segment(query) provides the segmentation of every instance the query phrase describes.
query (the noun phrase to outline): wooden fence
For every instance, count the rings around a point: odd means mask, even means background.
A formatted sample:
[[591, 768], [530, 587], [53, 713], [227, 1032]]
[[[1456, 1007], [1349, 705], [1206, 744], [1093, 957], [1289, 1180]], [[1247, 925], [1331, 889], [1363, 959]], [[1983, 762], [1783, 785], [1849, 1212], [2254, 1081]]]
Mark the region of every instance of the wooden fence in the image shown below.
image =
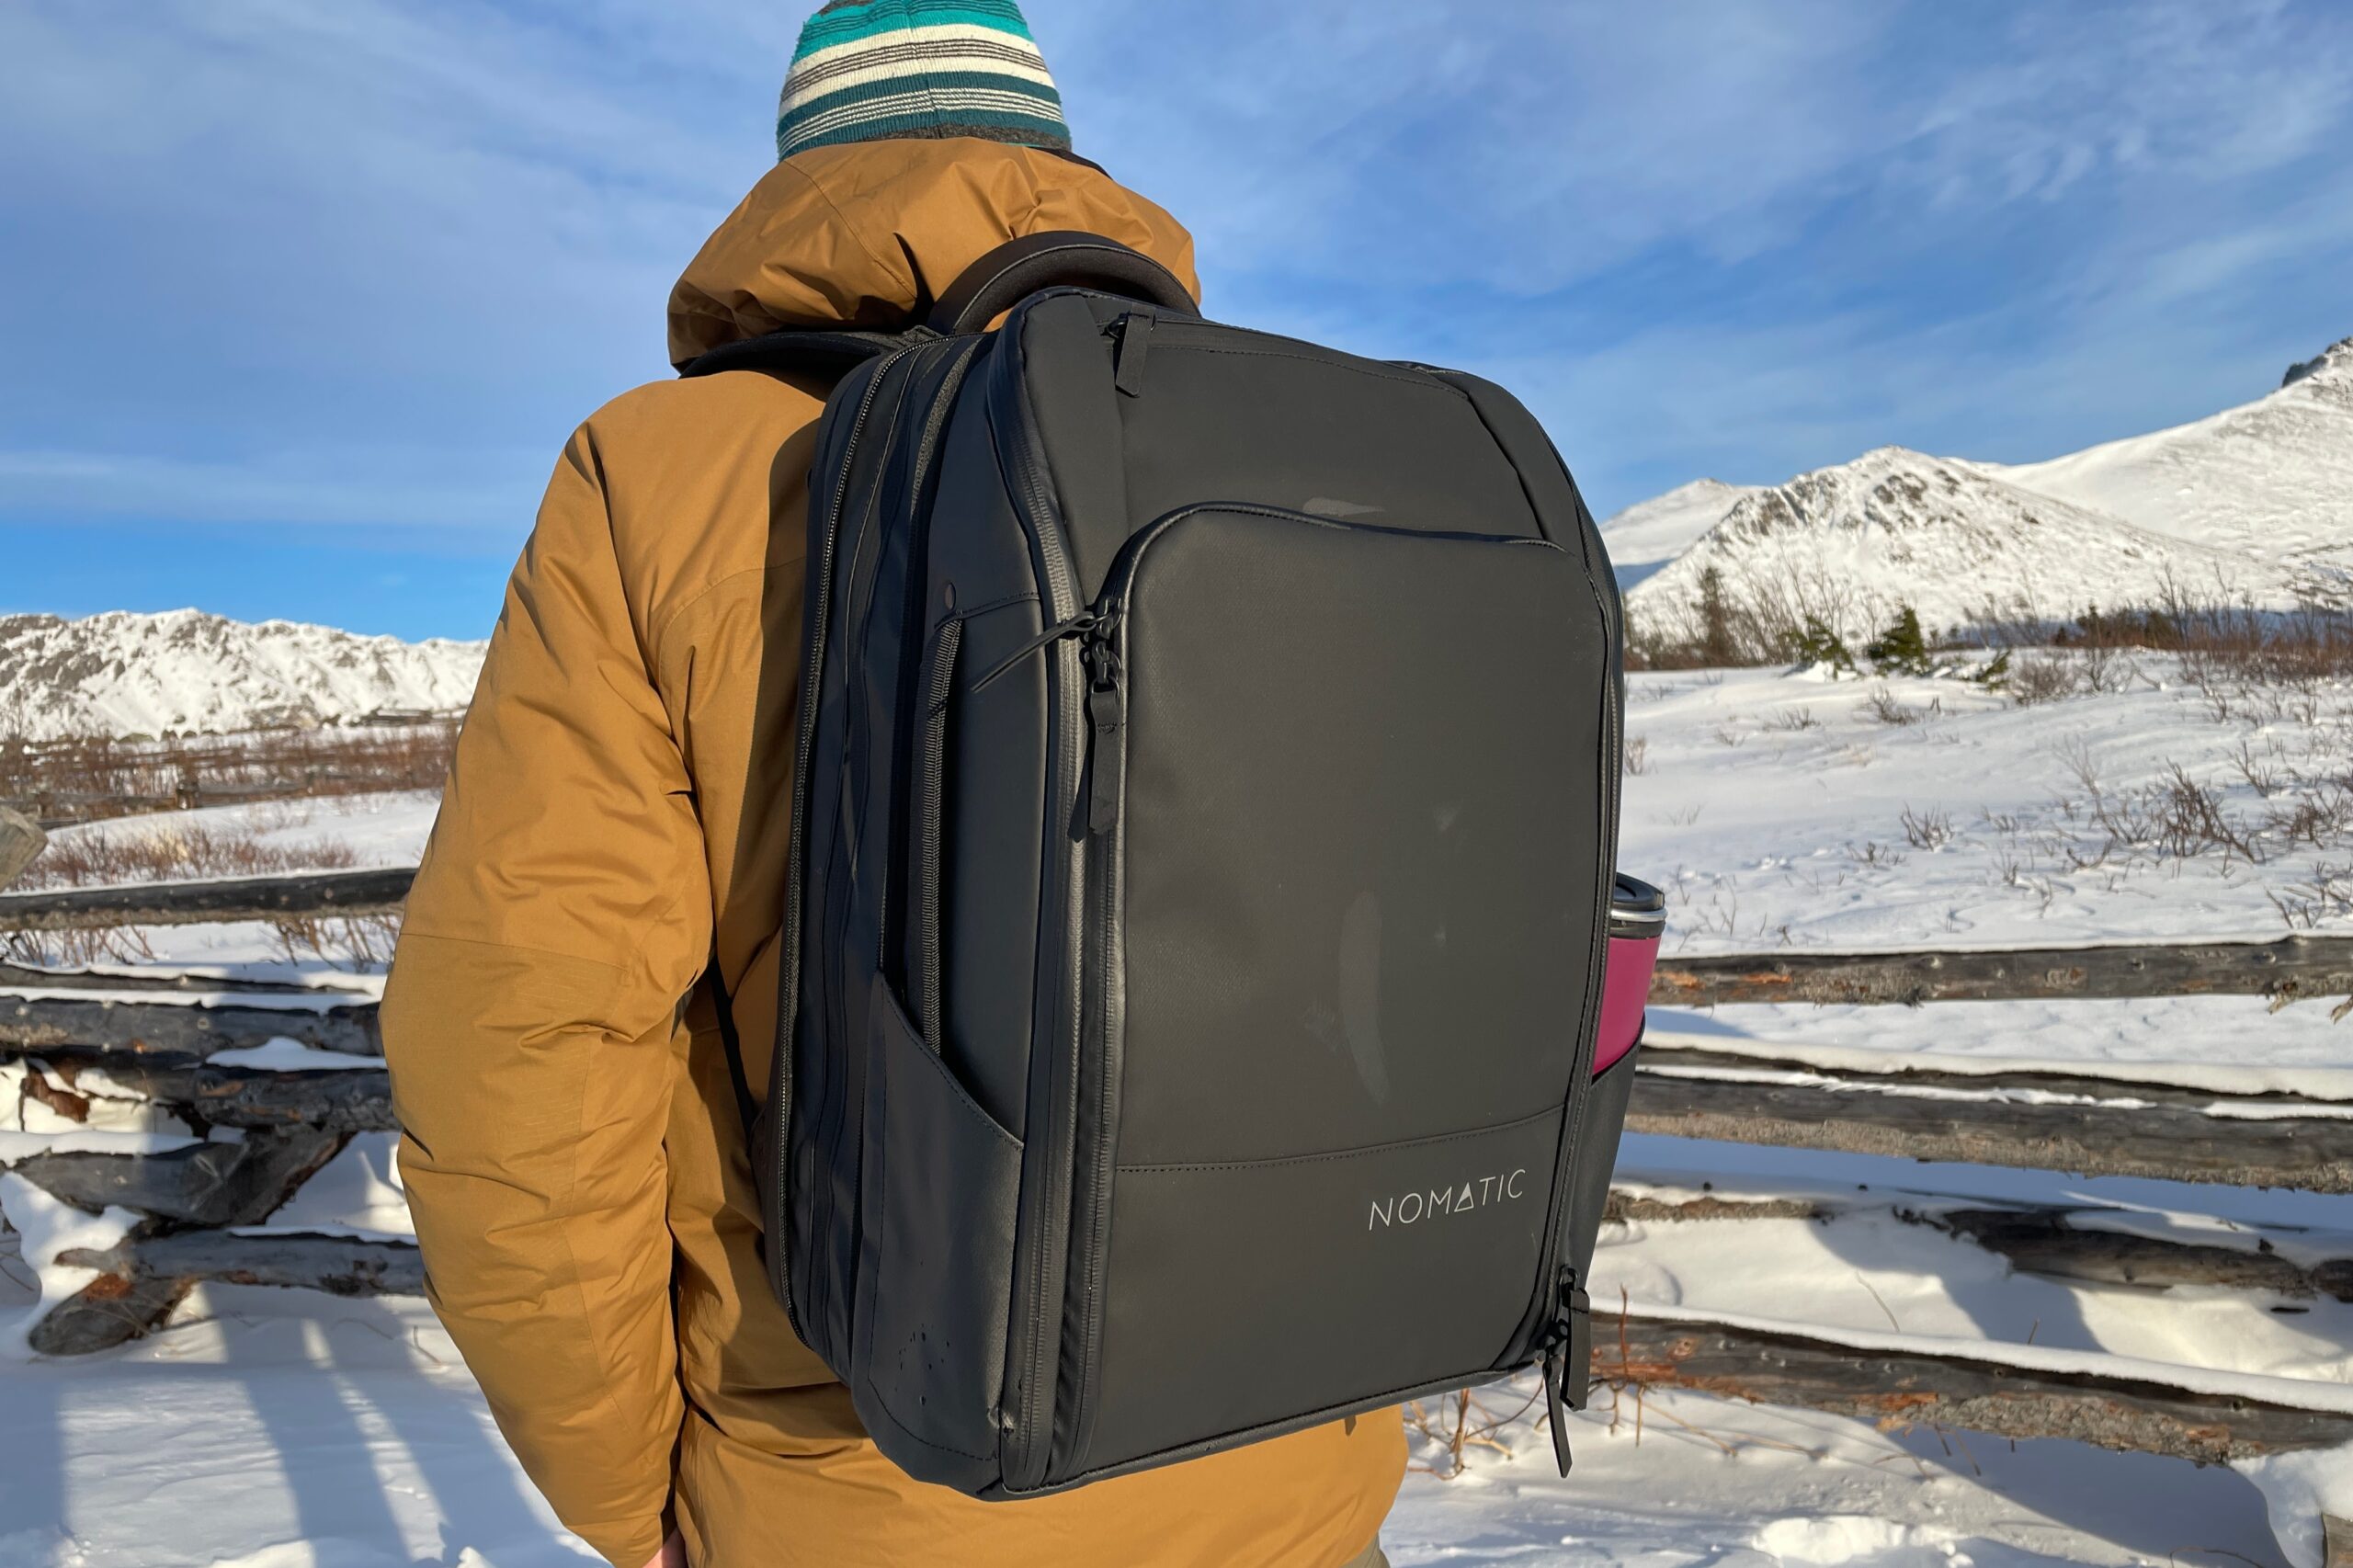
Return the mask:
[[[237, 1128], [244, 1136], [146, 1156], [56, 1151], [17, 1162], [17, 1176], [75, 1208], [128, 1208], [145, 1221], [116, 1248], [64, 1257], [99, 1278], [41, 1320], [34, 1344], [52, 1355], [98, 1350], [150, 1332], [200, 1281], [298, 1286], [356, 1295], [418, 1292], [423, 1272], [413, 1246], [324, 1235], [254, 1232], [357, 1133], [393, 1128], [373, 1002], [310, 989], [0, 968], [0, 1056], [26, 1062], [28, 1092], [72, 1119], [103, 1094], [154, 1101], [199, 1128]], [[2231, 1100], [2210, 1092], [2051, 1071], [1972, 1074], [1897, 1064], [1873, 1072], [1698, 1049], [1669, 1040], [1640, 1061], [1629, 1127], [1670, 1136], [2075, 1173], [2353, 1194], [2353, 1119], [2346, 1107], [2272, 1094]], [[1594, 1378], [1621, 1391], [1668, 1386], [1816, 1408], [1895, 1424], [1943, 1424], [2016, 1438], [2056, 1437], [2211, 1462], [2353, 1441], [2353, 1421], [2328, 1400], [2199, 1393], [2171, 1384], [2061, 1368], [1994, 1344], [1945, 1353], [1857, 1343], [1832, 1333], [1710, 1323], [1602, 1307]], [[2270, 943], [2148, 945], [1998, 952], [1761, 955], [1665, 960], [1653, 998], [1675, 1006], [1796, 1002], [1905, 1006], [1956, 1000], [2236, 995], [2289, 1003], [2353, 994], [2353, 938], [2302, 936]], [[2194, 1283], [2353, 1301], [2353, 1258], [2295, 1263], [2252, 1241], [2245, 1247], [2140, 1236], [2086, 1209], [1910, 1203], [1897, 1213], [1995, 1252], [2018, 1270], [2075, 1281], [2149, 1288]], [[164, 887], [0, 895], [0, 931], [382, 914], [395, 912], [414, 873], [396, 869]], [[1811, 1201], [1664, 1200], [1619, 1192], [1614, 1212], [1648, 1222], [1714, 1222], [1768, 1217], [1829, 1218]], [[352, 1058], [349, 1071], [278, 1073], [215, 1064], [222, 1053], [286, 1039]]]

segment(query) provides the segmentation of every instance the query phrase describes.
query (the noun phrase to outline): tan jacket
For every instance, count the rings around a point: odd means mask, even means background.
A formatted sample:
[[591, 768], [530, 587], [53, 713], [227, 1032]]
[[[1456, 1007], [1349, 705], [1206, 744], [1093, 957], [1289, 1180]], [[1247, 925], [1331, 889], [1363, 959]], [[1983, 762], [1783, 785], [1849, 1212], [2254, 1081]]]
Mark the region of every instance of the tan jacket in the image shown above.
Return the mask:
[[[401, 942], [383, 1013], [406, 1183], [438, 1308], [517, 1454], [564, 1521], [621, 1568], [639, 1568], [657, 1547], [673, 1504], [697, 1562], [731, 1568], [949, 1563], [1011, 1568], [1336, 1568], [1366, 1549], [1392, 1498], [1404, 1461], [1398, 1421], [1372, 1417], [1049, 1499], [986, 1505], [907, 1481], [864, 1437], [843, 1390], [793, 1335], [764, 1278], [743, 1131], [699, 975], [715, 949], [747, 1043], [772, 1039], [795, 680], [762, 675], [800, 659], [807, 480], [824, 385], [740, 371], [640, 388], [597, 412], [570, 441], [511, 585]], [[765, 177], [693, 261], [669, 302], [673, 359], [787, 324], [900, 325], [990, 248], [1029, 232], [1088, 229], [1136, 244], [1191, 278], [1191, 240], [1165, 213], [1088, 168], [1048, 154], [977, 141], [881, 142], [802, 153]]]

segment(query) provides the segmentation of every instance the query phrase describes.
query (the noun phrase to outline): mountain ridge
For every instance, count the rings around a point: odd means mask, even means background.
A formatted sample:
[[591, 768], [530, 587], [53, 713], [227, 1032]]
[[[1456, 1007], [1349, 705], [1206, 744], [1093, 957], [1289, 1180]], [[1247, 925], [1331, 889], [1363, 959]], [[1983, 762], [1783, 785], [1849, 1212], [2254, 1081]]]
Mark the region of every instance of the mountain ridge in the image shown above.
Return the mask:
[[389, 711], [457, 713], [469, 703], [487, 643], [438, 639], [415, 642], [294, 621], [242, 622], [192, 608], [158, 613], [111, 611], [76, 619], [44, 614], [0, 615], [0, 739], [48, 742], [90, 733], [163, 736], [354, 723]]
[[1900, 604], [1911, 604], [1932, 624], [1954, 629], [1987, 619], [2059, 620], [2091, 605], [2152, 604], [2174, 594], [2282, 608], [2310, 603], [2353, 605], [2353, 337], [2290, 368], [2279, 389], [2208, 417], [2031, 464], [2008, 465], [1881, 448], [1769, 487], [1740, 487], [1703, 480], [1625, 509], [1601, 524], [1635, 621], [1655, 631], [1689, 619], [1711, 566], [1726, 594], [1778, 616], [1815, 614], [1847, 635], [1868, 633]]

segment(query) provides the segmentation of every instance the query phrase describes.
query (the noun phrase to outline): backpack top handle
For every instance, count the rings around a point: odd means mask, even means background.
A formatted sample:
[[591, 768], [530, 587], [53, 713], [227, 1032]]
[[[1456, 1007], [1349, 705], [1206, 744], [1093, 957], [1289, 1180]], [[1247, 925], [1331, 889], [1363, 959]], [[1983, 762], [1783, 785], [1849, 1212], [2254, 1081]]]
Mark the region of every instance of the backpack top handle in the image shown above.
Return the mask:
[[1054, 286], [1082, 287], [1127, 297], [1189, 316], [1199, 314], [1197, 302], [1171, 270], [1132, 248], [1101, 235], [1072, 231], [1040, 233], [1017, 239], [988, 254], [966, 271], [938, 301], [927, 321], [934, 331], [951, 335], [976, 332], [1030, 295]]

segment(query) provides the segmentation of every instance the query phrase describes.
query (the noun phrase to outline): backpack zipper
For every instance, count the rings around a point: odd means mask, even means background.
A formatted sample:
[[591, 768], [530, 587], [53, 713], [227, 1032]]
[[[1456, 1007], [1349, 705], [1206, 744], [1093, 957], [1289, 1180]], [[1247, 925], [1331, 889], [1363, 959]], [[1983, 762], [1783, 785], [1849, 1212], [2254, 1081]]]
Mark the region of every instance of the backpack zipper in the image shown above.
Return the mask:
[[[1548, 1412], [1566, 1400], [1560, 1388], [1568, 1368], [1555, 1366], [1555, 1356], [1574, 1357], [1576, 1369], [1590, 1367], [1589, 1306], [1574, 1267], [1563, 1261], [1560, 1255], [1572, 1216], [1566, 1212], [1574, 1155], [1585, 1143], [1594, 1061], [1598, 1046], [1599, 1011], [1614, 882], [1622, 784], [1620, 748], [1623, 696], [1621, 626], [1597, 587], [1597, 598], [1608, 644], [1606, 650], [1608, 683], [1604, 699], [1603, 754], [1607, 773], [1601, 791], [1599, 834], [1604, 875], [1599, 888], [1583, 1028], [1569, 1090], [1571, 1101], [1558, 1145], [1544, 1278], [1559, 1278], [1562, 1290], [1538, 1344], [1545, 1352]], [[1564, 1425], [1555, 1416], [1552, 1422], [1556, 1459], [1565, 1477], [1571, 1464]], [[1570, 1404], [1582, 1409], [1583, 1387]]]
[[[1074, 949], [1083, 941], [1086, 846], [1071, 846], [1058, 867], [1063, 882], [1064, 950], [1080, 959], [1067, 967], [1067, 987], [1057, 1012], [1070, 1020], [1069, 1032], [1048, 1041], [1043, 1104], [1032, 1103], [1038, 1181], [1027, 1182], [1017, 1226], [1020, 1298], [1008, 1324], [1007, 1373], [1011, 1409], [1004, 1414], [1006, 1482], [1014, 1491], [1035, 1490], [1049, 1463], [1052, 1432], [1039, 1433], [1040, 1404], [1063, 1311], [1067, 1278], [1051, 1304], [1044, 1300], [1050, 1267], [1058, 1254], [1067, 1262], [1071, 1170], [1056, 1151], [1069, 1141], [1065, 1118], [1074, 1121], [1076, 1057], [1083, 1045], [1084, 956]], [[1025, 403], [1017, 354], [993, 355], [988, 410], [1001, 444], [1017, 513], [1036, 545], [1044, 613], [1063, 624], [1080, 614], [1074, 574], [1031, 416]], [[1085, 759], [1083, 696], [1050, 668], [1049, 700], [1052, 721], [1055, 803], [1075, 802]], [[1026, 306], [998, 331], [1019, 342]], [[1056, 1066], [1065, 1067], [1068, 1091], [1056, 1093]]]
[[941, 624], [928, 665], [923, 696], [921, 767], [917, 781], [915, 915], [918, 953], [915, 980], [917, 1019], [924, 1041], [938, 1055], [944, 1047], [941, 942], [941, 869], [948, 710], [964, 625], [962, 619], [949, 619]]
[[1116, 324], [1118, 342], [1114, 361], [1114, 386], [1119, 392], [1131, 398], [1142, 397], [1148, 356], [1157, 319], [1153, 313], [1137, 312], [1122, 315]]

